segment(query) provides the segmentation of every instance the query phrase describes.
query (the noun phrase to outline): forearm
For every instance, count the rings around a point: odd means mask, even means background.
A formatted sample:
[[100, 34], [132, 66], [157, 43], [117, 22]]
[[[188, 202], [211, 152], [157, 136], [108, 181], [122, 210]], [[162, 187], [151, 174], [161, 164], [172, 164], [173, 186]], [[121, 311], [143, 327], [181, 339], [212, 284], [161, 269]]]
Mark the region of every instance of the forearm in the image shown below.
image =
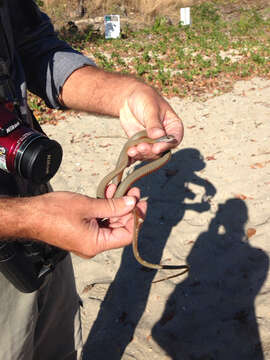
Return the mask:
[[34, 209], [31, 209], [31, 198], [0, 198], [0, 241], [10, 239], [26, 238], [30, 235], [29, 222], [30, 215]]
[[139, 160], [155, 158], [169, 149], [178, 145], [182, 139], [183, 135], [183, 126], [181, 120], [174, 111], [169, 104], [155, 89], [135, 78], [117, 73], [106, 72], [93, 66], [85, 66], [73, 72], [67, 79], [63, 85], [59, 100], [67, 107], [77, 110], [120, 117], [120, 124], [129, 138], [141, 130], [146, 129], [147, 134], [150, 138], [155, 139], [166, 135], [172, 135], [177, 141], [173, 144], [163, 142], [151, 144], [143, 143], [129, 148], [128, 155]]
[[114, 116], [119, 116], [120, 110], [123, 106], [125, 99], [137, 89], [141, 88], [145, 91], [154, 91], [154, 90], [137, 79], [133, 77], [115, 73], [106, 72], [93, 66], [87, 66], [74, 71], [66, 81], [63, 87], [61, 95], [61, 101], [66, 107], [78, 110]]

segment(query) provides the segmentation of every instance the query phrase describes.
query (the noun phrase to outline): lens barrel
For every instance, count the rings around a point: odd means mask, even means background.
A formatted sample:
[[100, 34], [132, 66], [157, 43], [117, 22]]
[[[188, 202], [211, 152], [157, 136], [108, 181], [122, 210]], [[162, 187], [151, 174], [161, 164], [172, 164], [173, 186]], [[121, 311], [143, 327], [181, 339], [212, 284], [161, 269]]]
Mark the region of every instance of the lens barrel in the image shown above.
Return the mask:
[[62, 161], [63, 152], [60, 144], [57, 142], [48, 138], [45, 134], [29, 127], [21, 121], [15, 112], [9, 111], [5, 105], [0, 104], [0, 170], [10, 173], [16, 173], [25, 178], [37, 184], [47, 183], [56, 173]]
[[45, 183], [53, 177], [57, 171], [61, 163], [63, 154], [62, 149], [59, 143], [39, 134], [33, 137], [28, 137], [21, 146], [19, 150], [16, 155], [15, 163], [17, 164], [17, 171], [24, 177], [32, 181], [37, 184]]

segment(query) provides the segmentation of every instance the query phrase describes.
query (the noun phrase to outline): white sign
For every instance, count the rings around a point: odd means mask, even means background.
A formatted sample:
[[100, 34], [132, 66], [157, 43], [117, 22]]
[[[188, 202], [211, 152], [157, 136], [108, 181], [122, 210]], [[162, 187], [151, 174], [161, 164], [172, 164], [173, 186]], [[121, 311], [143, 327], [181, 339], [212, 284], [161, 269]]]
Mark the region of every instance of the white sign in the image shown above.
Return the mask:
[[190, 25], [191, 23], [190, 11], [190, 7], [185, 7], [187, 8], [181, 8], [180, 11], [180, 21], [182, 24], [183, 25]]
[[120, 36], [120, 15], [106, 15], [104, 16], [105, 30], [105, 38], [108, 39], [112, 39], [119, 38]]

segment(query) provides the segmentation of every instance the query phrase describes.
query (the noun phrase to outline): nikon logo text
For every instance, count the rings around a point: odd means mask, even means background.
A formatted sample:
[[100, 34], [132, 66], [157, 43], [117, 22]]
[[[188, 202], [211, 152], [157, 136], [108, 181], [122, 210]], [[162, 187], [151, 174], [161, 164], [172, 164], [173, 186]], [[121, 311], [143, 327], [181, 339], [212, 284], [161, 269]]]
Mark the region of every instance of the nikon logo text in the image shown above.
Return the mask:
[[8, 134], [18, 127], [20, 126], [20, 122], [19, 121], [17, 122], [14, 124], [13, 124], [6, 128], [6, 133]]

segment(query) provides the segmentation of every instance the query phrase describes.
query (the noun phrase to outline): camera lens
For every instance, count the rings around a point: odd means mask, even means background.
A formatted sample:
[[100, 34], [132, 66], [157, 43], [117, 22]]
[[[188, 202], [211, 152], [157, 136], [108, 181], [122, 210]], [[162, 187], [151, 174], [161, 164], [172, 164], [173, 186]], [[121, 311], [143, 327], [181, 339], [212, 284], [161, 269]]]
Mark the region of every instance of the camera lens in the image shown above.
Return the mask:
[[40, 137], [34, 138], [20, 154], [20, 158], [18, 162], [19, 171], [23, 177], [30, 179], [35, 183], [40, 184], [45, 183], [53, 177], [57, 171], [61, 163], [62, 159], [62, 149], [59, 143], [46, 137]]

